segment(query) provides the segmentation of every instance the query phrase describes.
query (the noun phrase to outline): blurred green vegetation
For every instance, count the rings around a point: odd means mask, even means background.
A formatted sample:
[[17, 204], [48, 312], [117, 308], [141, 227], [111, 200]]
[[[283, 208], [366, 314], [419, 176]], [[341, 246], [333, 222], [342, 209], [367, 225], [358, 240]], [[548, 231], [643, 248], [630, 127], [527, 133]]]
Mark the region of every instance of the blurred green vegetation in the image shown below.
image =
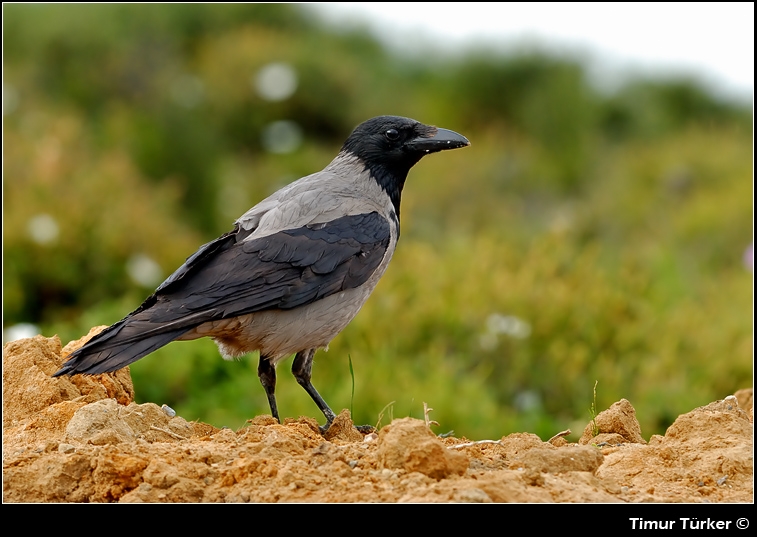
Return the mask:
[[[751, 385], [753, 374], [753, 274], [743, 266], [742, 255], [753, 239], [753, 152], [752, 109], [717, 99], [689, 80], [634, 80], [609, 96], [594, 89], [580, 62], [536, 53], [505, 55], [475, 49], [454, 57], [401, 58], [386, 51], [363, 29], [337, 32], [320, 24], [304, 7], [284, 4], [100, 5], [4, 5], [3, 324], [36, 323], [45, 335], [59, 334], [64, 342], [81, 337], [92, 326], [113, 323], [135, 308], [160, 281], [160, 273], [135, 281], [129, 270], [135, 259], [152, 259], [164, 278], [201, 244], [230, 229], [233, 220], [276, 188], [327, 165], [355, 124], [378, 114], [404, 115], [459, 131], [473, 141], [470, 148], [427, 158], [412, 171], [403, 196], [403, 236], [389, 272], [356, 320], [315, 360], [314, 383], [336, 411], [349, 406], [352, 389], [348, 361], [351, 356], [356, 378], [354, 411], [356, 423], [375, 423], [381, 410], [392, 401], [392, 415], [421, 417], [425, 400], [442, 428], [470, 438], [494, 438], [516, 431], [534, 431], [545, 439], [569, 426], [579, 434], [588, 420], [596, 380], [598, 411], [625, 397], [636, 407], [644, 436], [663, 432], [677, 415]], [[257, 356], [223, 362], [211, 340], [171, 344], [131, 366], [139, 400], [170, 404], [185, 418], [234, 427], [269, 409], [256, 375]], [[271, 62], [287, 63], [297, 75], [297, 89], [287, 100], [265, 101], [253, 88], [254, 75]], [[279, 406], [284, 416], [322, 416], [287, 371], [286, 361], [279, 374]], [[297, 149], [284, 155], [266, 152], [260, 135], [276, 120], [295, 120], [305, 137]]]

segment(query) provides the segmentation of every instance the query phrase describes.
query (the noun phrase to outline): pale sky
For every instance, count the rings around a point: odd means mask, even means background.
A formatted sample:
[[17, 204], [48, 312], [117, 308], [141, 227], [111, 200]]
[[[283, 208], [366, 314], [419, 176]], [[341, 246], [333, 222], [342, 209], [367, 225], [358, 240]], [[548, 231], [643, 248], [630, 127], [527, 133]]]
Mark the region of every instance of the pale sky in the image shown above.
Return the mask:
[[754, 79], [754, 3], [612, 3], [606, 4], [584, 3], [355, 3], [310, 4], [312, 8], [333, 25], [343, 25], [355, 20], [362, 21], [388, 46], [404, 52], [437, 48], [447, 53], [453, 53], [469, 44], [480, 43], [505, 51], [531, 46], [552, 51], [577, 55], [587, 60], [598, 83], [611, 85], [625, 75], [641, 72], [650, 75], [690, 74], [720, 93], [752, 102]]

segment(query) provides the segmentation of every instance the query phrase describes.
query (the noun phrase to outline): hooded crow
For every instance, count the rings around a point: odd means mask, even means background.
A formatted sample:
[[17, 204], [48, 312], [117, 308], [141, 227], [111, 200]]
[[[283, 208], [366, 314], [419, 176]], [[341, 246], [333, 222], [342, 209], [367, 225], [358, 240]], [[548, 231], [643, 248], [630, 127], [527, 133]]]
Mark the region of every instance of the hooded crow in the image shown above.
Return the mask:
[[273, 418], [280, 420], [275, 397], [276, 364], [294, 353], [292, 373], [326, 417], [325, 432], [336, 416], [311, 383], [312, 362], [316, 349], [325, 347], [354, 318], [387, 268], [399, 237], [400, 196], [409, 170], [426, 154], [468, 146], [470, 142], [460, 134], [403, 117], [381, 116], [368, 120], [356, 127], [332, 162], [323, 170], [289, 184], [254, 206], [237, 220], [233, 230], [204, 245], [158, 287], [135, 311], [92, 338], [89, 342], [71, 354], [56, 375], [93, 374], [117, 371], [174, 340], [191, 340], [207, 336], [215, 341], [224, 359], [231, 359], [256, 350], [260, 352], [258, 374], [266, 393]]

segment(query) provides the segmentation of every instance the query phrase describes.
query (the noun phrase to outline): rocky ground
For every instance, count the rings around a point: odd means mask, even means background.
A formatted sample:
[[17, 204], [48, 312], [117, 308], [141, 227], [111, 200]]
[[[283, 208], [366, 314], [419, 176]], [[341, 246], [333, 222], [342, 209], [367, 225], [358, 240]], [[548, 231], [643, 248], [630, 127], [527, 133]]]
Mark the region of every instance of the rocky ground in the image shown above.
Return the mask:
[[3, 350], [3, 502], [575, 502], [753, 502], [753, 428], [752, 389], [742, 391], [680, 416], [664, 435], [644, 441], [631, 402], [620, 400], [588, 424], [578, 444], [571, 444], [559, 436], [545, 442], [532, 433], [515, 433], [494, 441], [436, 437], [423, 420], [399, 419], [366, 437], [353, 428], [348, 411], [343, 411], [323, 438], [314, 419], [289, 420], [281, 426], [268, 416], [256, 417], [238, 432], [187, 421], [152, 403], [136, 405], [129, 370], [91, 377], [51, 378], [66, 356], [93, 333], [62, 348], [58, 338], [37, 337], [8, 343]]

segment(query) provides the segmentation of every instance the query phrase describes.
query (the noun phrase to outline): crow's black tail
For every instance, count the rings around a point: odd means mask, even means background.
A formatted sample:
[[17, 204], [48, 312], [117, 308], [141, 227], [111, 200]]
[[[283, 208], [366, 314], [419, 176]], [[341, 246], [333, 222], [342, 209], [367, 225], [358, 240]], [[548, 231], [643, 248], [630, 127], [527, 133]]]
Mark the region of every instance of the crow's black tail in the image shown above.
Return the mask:
[[138, 314], [129, 316], [96, 335], [82, 347], [71, 354], [61, 368], [53, 376], [80, 374], [96, 374], [110, 372], [120, 369], [130, 364], [185, 334], [192, 326], [177, 326], [173, 323], [153, 323], [143, 319]]

